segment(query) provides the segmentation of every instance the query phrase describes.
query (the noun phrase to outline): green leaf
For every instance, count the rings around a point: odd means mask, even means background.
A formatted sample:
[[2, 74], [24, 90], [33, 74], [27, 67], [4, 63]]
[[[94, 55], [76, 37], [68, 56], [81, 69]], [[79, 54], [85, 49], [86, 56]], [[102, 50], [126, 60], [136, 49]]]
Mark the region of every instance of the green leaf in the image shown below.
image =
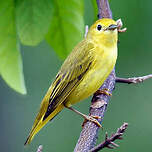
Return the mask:
[[2, 77], [10, 87], [23, 94], [27, 93], [25, 88], [22, 67], [22, 61], [19, 49], [19, 45], [17, 39], [15, 21], [15, 11], [14, 0], [1, 0], [0, 3], [0, 74]]
[[20, 39], [23, 44], [32, 46], [36, 45], [43, 40], [45, 36], [48, 31], [50, 25], [50, 21], [53, 13], [52, 5], [52, 1], [50, 0], [16, 0], [16, 15], [17, 29], [19, 36]]
[[84, 36], [84, 21], [83, 17], [84, 13], [84, 1], [82, 0], [54, 0], [54, 7], [55, 9], [53, 17], [51, 21], [51, 24], [50, 29], [46, 37], [47, 42], [51, 45], [56, 52], [62, 59], [65, 58], [74, 47]]

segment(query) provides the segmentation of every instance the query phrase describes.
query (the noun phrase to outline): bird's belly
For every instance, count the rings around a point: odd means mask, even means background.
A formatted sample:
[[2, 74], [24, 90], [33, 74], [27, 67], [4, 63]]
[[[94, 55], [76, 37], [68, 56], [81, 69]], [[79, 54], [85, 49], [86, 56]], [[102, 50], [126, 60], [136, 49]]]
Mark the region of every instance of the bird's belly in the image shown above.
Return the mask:
[[106, 60], [106, 62], [99, 63], [99, 64], [95, 69], [93, 68], [88, 72], [78, 86], [76, 87], [65, 101], [65, 104], [68, 106], [70, 106], [88, 97], [94, 93], [94, 92], [98, 90], [108, 76], [112, 70], [115, 64], [115, 59], [111, 60]]

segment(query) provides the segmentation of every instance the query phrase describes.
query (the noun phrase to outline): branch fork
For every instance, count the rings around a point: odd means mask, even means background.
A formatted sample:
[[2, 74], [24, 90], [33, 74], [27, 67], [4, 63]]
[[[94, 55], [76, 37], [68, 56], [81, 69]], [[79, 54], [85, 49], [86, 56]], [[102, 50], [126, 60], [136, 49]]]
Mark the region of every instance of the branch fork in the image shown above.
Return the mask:
[[106, 148], [113, 149], [118, 147], [120, 146], [113, 141], [120, 139], [118, 140], [122, 140], [123, 138], [122, 137], [124, 133], [128, 126], [128, 123], [124, 123], [121, 127], [116, 130], [118, 131], [110, 136], [112, 137], [108, 137], [108, 133], [106, 133], [105, 137], [105, 141], [93, 148], [88, 152], [99, 152], [97, 151], [104, 149], [102, 148]]

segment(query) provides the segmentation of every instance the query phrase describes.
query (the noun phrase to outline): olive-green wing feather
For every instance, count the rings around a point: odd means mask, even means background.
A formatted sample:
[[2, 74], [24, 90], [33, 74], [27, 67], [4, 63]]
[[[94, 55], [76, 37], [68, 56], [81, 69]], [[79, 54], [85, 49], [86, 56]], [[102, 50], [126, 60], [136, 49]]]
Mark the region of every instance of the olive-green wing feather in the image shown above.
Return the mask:
[[[51, 112], [53, 112], [56, 107], [65, 101], [65, 100], [68, 96], [78, 85], [82, 80], [85, 74], [86, 74], [90, 67], [93, 61], [91, 54], [91, 50], [94, 49], [94, 45], [91, 43], [87, 43], [87, 46], [84, 39], [75, 49], [74, 47], [74, 49], [65, 61], [56, 77], [56, 78], [51, 87], [53, 88], [53, 89], [50, 95], [49, 103], [48, 108], [45, 115], [43, 119], [44, 120], [48, 117]], [[86, 49], [88, 50], [85, 50]]]

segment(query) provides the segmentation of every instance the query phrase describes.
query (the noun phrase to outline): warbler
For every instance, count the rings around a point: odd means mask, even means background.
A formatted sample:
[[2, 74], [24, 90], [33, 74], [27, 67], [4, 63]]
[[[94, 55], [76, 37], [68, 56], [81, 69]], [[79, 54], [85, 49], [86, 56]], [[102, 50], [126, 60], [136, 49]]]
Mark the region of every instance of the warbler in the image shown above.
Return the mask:
[[88, 32], [86, 37], [78, 44], [76, 46], [64, 62], [57, 74], [55, 79], [48, 90], [41, 103], [39, 112], [38, 113], [33, 126], [29, 135], [25, 143], [25, 145], [29, 144], [33, 138], [40, 130], [44, 125], [55, 117], [62, 109], [66, 107], [82, 116], [86, 119], [95, 123], [100, 126], [100, 124], [95, 118], [95, 116], [88, 116], [79, 112], [71, 107], [74, 104], [88, 97], [98, 90], [110, 73], [114, 67], [116, 62], [117, 56], [117, 52], [118, 26], [116, 21], [106, 18], [102, 18], [104, 19], [97, 20], [90, 28]]

